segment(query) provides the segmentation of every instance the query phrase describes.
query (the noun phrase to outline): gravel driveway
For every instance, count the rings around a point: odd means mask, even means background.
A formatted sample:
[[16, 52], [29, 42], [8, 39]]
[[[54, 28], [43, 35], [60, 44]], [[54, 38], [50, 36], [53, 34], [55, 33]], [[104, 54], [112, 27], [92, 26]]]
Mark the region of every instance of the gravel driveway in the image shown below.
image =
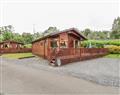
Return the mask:
[[65, 74], [79, 78], [80, 78], [91, 81], [97, 83], [101, 84], [102, 85], [111, 86], [120, 87], [120, 68], [119, 70], [120, 66], [120, 59], [101, 58], [94, 59], [85, 61], [77, 62], [66, 65], [59, 67], [52, 67], [48, 65], [48, 61], [41, 58], [35, 57], [34, 58], [20, 59], [10, 59], [2, 58], [2, 61], [7, 61], [18, 64], [23, 65], [30, 66], [34, 68], [48, 71], [61, 74]]

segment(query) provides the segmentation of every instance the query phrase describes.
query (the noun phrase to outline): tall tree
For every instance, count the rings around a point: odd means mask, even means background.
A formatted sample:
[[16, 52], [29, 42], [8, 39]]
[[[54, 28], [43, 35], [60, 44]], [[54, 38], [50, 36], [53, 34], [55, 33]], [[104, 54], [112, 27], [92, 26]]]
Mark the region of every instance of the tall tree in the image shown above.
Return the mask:
[[14, 37], [13, 36], [13, 40], [19, 42], [24, 43], [24, 38], [22, 37], [23, 36], [18, 33], [13, 33]]
[[1, 35], [3, 35], [3, 40], [13, 40], [14, 36], [12, 32], [5, 32]]
[[42, 33], [38, 32], [37, 32], [33, 34], [33, 40], [35, 40], [41, 37], [42, 37]]
[[1, 35], [0, 39], [1, 41], [4, 40], [12, 40], [13, 38], [14, 37], [12, 31], [13, 33], [14, 29], [12, 25], [7, 25], [9, 26], [4, 26], [0, 27], [0, 37]]
[[82, 31], [82, 33], [85, 37], [90, 38], [92, 31], [88, 28], [86, 28], [86, 29]]
[[43, 36], [50, 35], [48, 34], [52, 33], [60, 31], [55, 27], [49, 27], [48, 29], [43, 32]]
[[120, 39], [120, 17], [116, 17], [118, 18], [114, 19], [114, 21], [112, 25], [112, 30], [111, 37], [114, 39]]
[[30, 44], [33, 40], [33, 35], [29, 33], [25, 33], [25, 31], [22, 35], [22, 36], [24, 40], [25, 45], [26, 44]]

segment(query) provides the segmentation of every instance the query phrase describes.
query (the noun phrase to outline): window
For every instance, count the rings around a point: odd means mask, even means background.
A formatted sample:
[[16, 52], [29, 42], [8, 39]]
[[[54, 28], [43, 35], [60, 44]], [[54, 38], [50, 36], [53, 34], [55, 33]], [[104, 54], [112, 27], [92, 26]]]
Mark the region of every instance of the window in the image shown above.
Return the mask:
[[66, 41], [62, 41], [60, 44], [61, 49], [62, 48], [66, 48], [67, 46], [67, 45]]
[[4, 48], [9, 48], [9, 45], [8, 44], [4, 44]]
[[51, 47], [54, 48], [58, 47], [57, 42], [58, 41], [51, 41]]

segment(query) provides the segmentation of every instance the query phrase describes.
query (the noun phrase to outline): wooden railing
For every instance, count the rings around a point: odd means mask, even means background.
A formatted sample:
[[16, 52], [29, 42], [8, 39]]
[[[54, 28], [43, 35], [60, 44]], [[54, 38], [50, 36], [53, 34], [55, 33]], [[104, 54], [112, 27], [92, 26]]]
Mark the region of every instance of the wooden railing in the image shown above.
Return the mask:
[[106, 54], [108, 53], [108, 49], [104, 48], [62, 48], [58, 50], [56, 49], [51, 49], [50, 52], [50, 57], [53, 56], [57, 57], [68, 56], [72, 56], [70, 55], [75, 56], [81, 57], [84, 56], [90, 56], [95, 55], [93, 56], [97, 55], [95, 56], [99, 55]]
[[0, 53], [22, 53], [31, 52], [33, 50], [30, 48], [5, 48], [7, 49], [0, 48]]

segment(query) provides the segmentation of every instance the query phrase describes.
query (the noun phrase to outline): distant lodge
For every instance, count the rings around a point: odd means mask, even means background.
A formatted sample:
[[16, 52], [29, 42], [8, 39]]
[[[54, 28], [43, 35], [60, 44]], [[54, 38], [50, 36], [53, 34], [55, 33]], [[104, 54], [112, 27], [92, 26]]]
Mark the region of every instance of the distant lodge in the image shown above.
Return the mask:
[[13, 53], [26, 52], [30, 52], [32, 50], [30, 49], [24, 48], [24, 44], [19, 42], [8, 40], [6, 41], [0, 42], [0, 53]]
[[8, 41], [4, 41], [0, 43], [0, 49], [6, 49], [10, 48], [15, 49], [22, 48], [23, 47], [23, 43], [18, 42], [14, 41], [6, 40]]
[[107, 54], [107, 49], [101, 48], [97, 49], [99, 48], [81, 48], [81, 41], [87, 40], [87, 38], [86, 38], [82, 35], [80, 33], [77, 29], [73, 28], [69, 28], [71, 29], [65, 29], [67, 30], [52, 33], [39, 39], [32, 42], [32, 53], [42, 57], [49, 60], [50, 61], [50, 65], [56, 65], [60, 64], [59, 65], [68, 63], [76, 61], [84, 60], [92, 58], [94, 58]]

